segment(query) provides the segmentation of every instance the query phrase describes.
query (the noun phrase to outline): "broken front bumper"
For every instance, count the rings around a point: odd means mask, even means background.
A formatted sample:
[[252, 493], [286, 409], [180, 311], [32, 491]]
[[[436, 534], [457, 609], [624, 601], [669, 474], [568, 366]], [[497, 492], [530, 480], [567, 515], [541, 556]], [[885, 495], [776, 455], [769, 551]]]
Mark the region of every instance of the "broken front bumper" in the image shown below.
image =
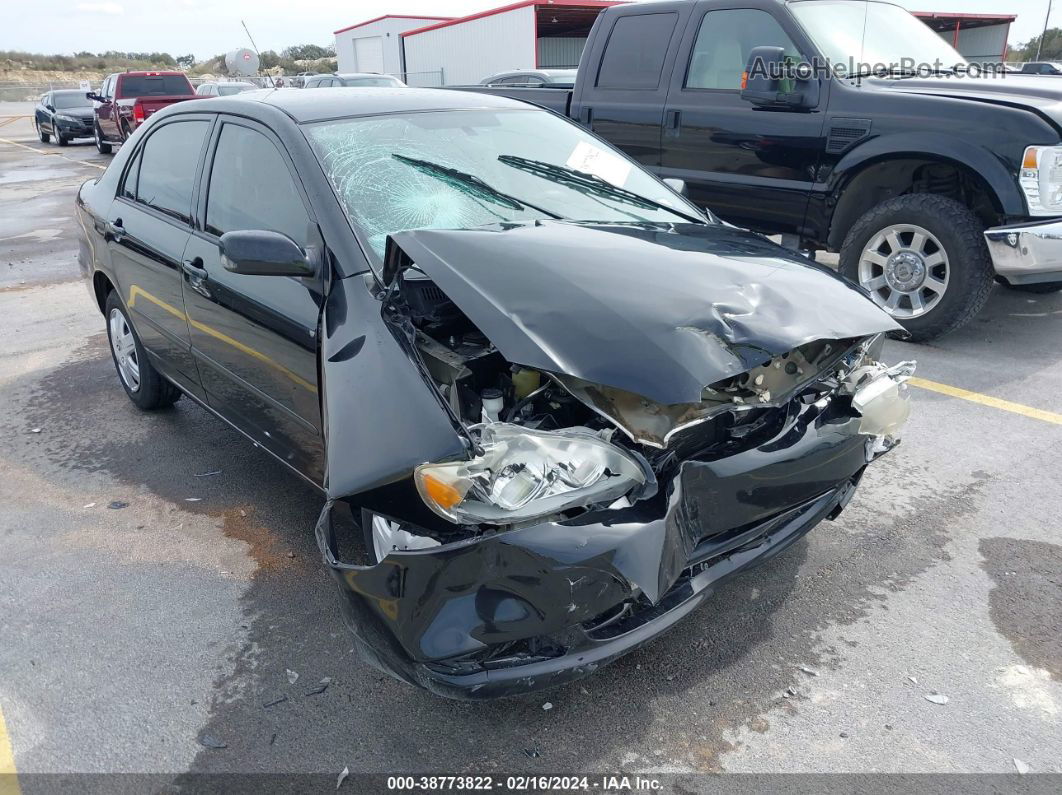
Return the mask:
[[595, 511], [564, 523], [548, 522], [422, 550], [393, 552], [375, 567], [341, 562], [333, 502], [326, 505], [316, 529], [324, 560], [335, 574], [360, 653], [371, 663], [401, 679], [449, 697], [479, 699], [515, 694], [558, 684], [586, 675], [660, 634], [702, 602], [719, 582], [778, 553], [848, 502], [866, 464], [884, 449], [880, 440], [857, 432], [861, 420], [842, 400], [802, 406], [771, 440], [724, 458], [683, 461], [666, 492], [628, 508]]
[[1058, 281], [1062, 281], [1062, 220], [1056, 219], [1041, 222], [991, 228], [984, 232], [989, 251], [996, 273], [1011, 284], [1031, 284]]

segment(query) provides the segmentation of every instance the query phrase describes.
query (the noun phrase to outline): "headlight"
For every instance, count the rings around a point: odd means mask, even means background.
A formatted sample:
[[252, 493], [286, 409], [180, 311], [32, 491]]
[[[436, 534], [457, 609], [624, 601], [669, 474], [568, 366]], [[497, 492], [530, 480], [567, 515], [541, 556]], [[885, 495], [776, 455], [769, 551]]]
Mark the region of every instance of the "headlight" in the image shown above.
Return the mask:
[[646, 482], [645, 472], [630, 455], [587, 428], [575, 428], [552, 432], [534, 430], [506, 423], [489, 423], [480, 430], [481, 454], [468, 461], [423, 464], [415, 469], [414, 479], [421, 497], [434, 512], [454, 523], [510, 524], [553, 514], [572, 508], [613, 501]]
[[1027, 200], [1030, 215], [1062, 215], [1062, 146], [1030, 146], [1025, 149], [1019, 177], [1019, 182]]

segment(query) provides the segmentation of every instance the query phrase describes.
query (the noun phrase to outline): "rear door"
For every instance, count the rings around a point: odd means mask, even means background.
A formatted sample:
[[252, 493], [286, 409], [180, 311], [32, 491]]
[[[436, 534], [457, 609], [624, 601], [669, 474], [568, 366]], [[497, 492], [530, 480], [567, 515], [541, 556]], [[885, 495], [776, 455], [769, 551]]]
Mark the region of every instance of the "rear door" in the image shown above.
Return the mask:
[[184, 297], [191, 329], [191, 341], [209, 404], [266, 449], [319, 485], [323, 480], [323, 449], [318, 384], [318, 322], [323, 304], [323, 268], [312, 278], [240, 275], [226, 270], [220, 261], [219, 238], [228, 231], [266, 230], [284, 233], [305, 250], [320, 252], [324, 246], [293, 166], [279, 140], [266, 128], [248, 120], [223, 117], [215, 133], [200, 189], [199, 221], [184, 256]]
[[143, 344], [161, 369], [187, 391], [200, 396], [198, 372], [190, 351], [191, 346], [181, 287], [181, 265], [190, 235], [193, 210], [193, 190], [212, 123], [211, 116], [179, 116], [155, 127], [130, 158], [120, 181], [118, 193], [109, 211], [103, 235], [107, 240], [119, 290]]
[[660, 164], [660, 143], [664, 104], [667, 96], [668, 80], [678, 46], [679, 35], [689, 12], [684, 4], [646, 4], [626, 9], [612, 17], [602, 17], [600, 23], [607, 28], [595, 33], [590, 42], [590, 51], [584, 54], [573, 107], [575, 119], [647, 167]]
[[828, 81], [822, 79], [817, 109], [759, 110], [739, 96], [741, 80], [749, 54], [755, 46], [779, 46], [796, 59], [813, 53], [810, 45], [785, 13], [773, 13], [782, 7], [772, 1], [752, 0], [731, 5], [717, 2], [698, 5], [684, 35], [667, 98], [660, 174], [685, 179], [691, 199], [732, 223], [771, 233], [801, 233], [818, 162], [825, 146], [823, 134]]

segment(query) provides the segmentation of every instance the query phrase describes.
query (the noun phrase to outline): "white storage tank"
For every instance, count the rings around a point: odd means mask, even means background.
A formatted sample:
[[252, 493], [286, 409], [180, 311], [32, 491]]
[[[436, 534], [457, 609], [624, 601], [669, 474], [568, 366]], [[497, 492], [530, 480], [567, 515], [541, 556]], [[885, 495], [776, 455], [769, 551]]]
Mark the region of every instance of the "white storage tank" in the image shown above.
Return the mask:
[[239, 48], [226, 54], [225, 59], [226, 67], [229, 75], [242, 77], [251, 76], [258, 74], [260, 64], [258, 55], [253, 51], [245, 48]]

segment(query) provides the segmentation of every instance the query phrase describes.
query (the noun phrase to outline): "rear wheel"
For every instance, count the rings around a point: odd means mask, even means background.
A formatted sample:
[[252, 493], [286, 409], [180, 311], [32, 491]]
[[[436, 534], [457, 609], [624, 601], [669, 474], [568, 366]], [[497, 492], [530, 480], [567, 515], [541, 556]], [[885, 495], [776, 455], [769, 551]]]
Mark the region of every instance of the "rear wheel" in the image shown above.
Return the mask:
[[112, 148], [111, 144], [105, 142], [98, 123], [94, 124], [94, 130], [95, 144], [98, 151], [102, 154], [109, 154], [112, 152]]
[[153, 410], [170, 406], [182, 396], [180, 390], [160, 374], [150, 362], [116, 291], [110, 291], [105, 304], [108, 337], [113, 360], [122, 385], [131, 401], [141, 410]]
[[42, 143], [48, 143], [50, 139], [50, 135], [44, 132], [40, 126], [39, 122], [35, 122], [37, 134], [38, 134], [39, 138]]
[[993, 283], [993, 267], [982, 233], [982, 226], [972, 212], [959, 202], [946, 197], [928, 194], [912, 194], [891, 199], [873, 208], [857, 220], [846, 236], [840, 255], [840, 272], [869, 291], [873, 301], [904, 327], [913, 341], [925, 341], [953, 331], [968, 322], [985, 304]]

